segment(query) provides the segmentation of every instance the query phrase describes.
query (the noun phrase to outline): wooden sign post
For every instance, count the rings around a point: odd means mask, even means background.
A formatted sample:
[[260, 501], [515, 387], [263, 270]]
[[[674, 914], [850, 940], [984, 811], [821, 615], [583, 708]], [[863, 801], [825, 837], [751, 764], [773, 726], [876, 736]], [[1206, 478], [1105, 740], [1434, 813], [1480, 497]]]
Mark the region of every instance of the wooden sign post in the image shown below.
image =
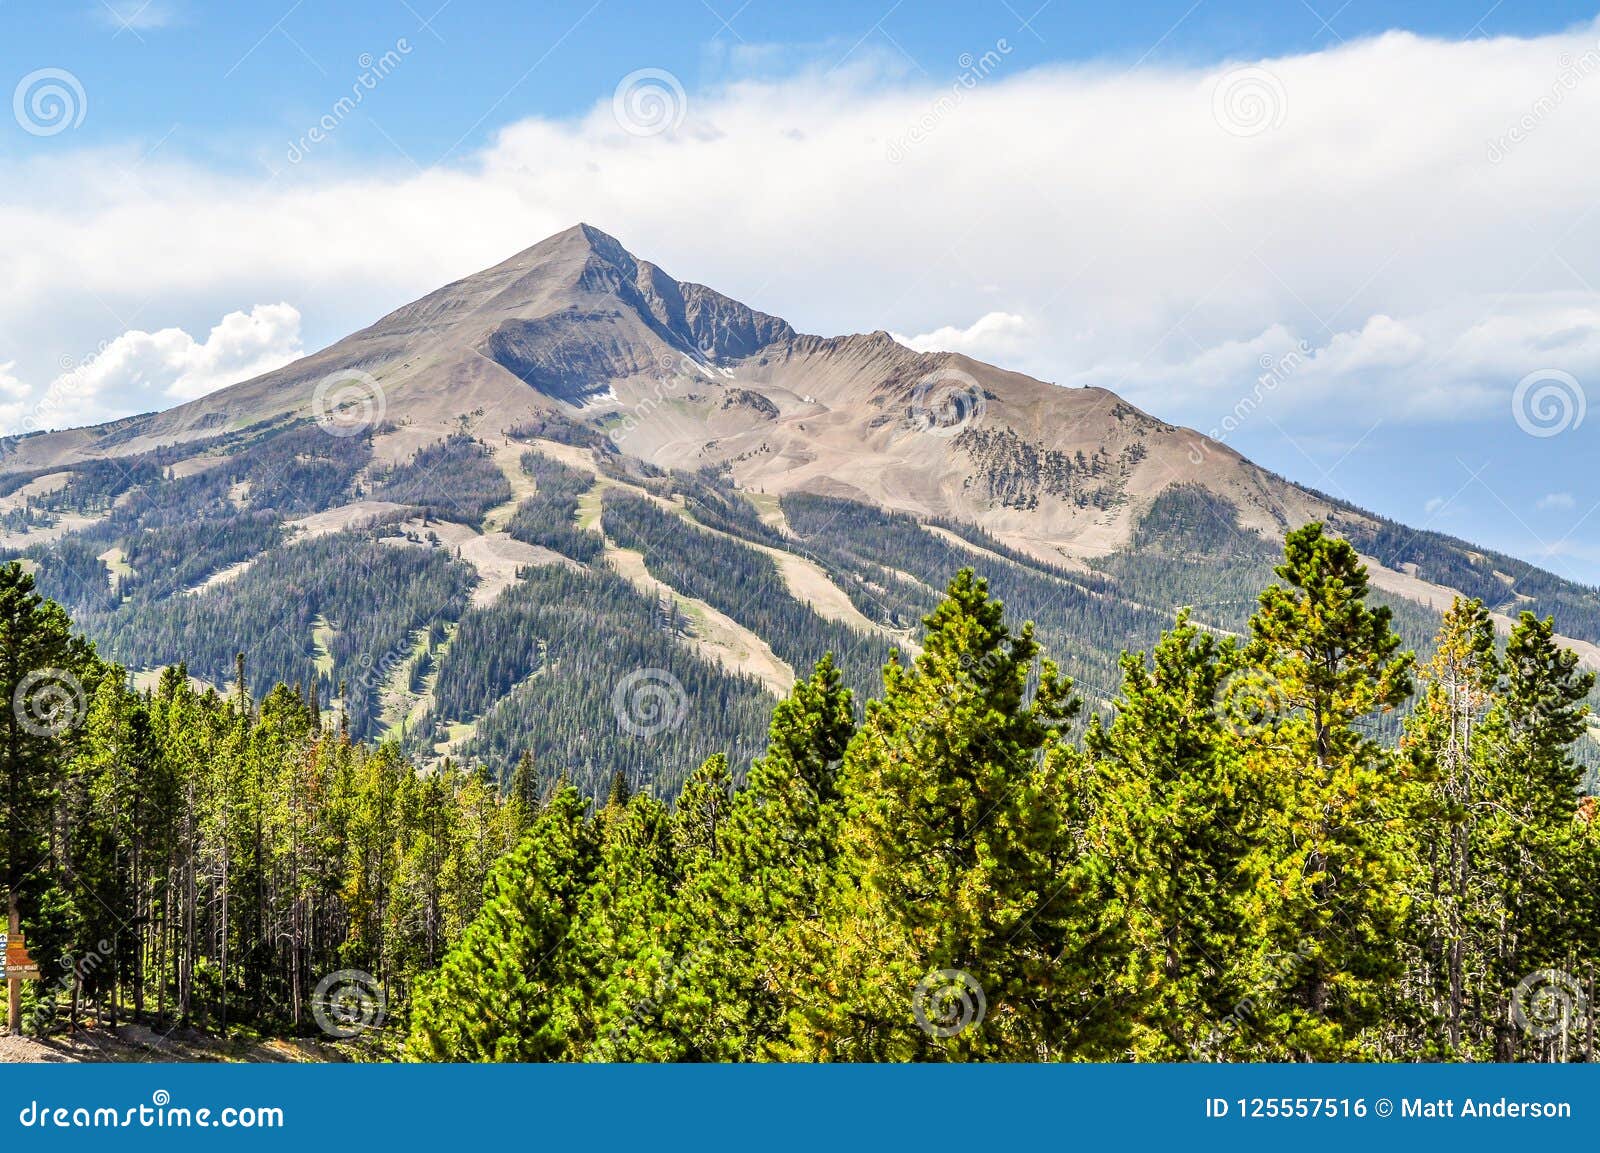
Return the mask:
[[13, 937], [8, 937], [5, 951], [7, 979], [27, 980], [39, 978], [39, 967], [27, 952], [24, 939], [20, 935]]
[[8, 1016], [9, 1032], [13, 1035], [21, 1035], [21, 976], [13, 978], [10, 973], [9, 955], [12, 941], [21, 941], [20, 918], [15, 892], [9, 892], [8, 897], [8, 932], [6, 945], [7, 957]]
[[20, 917], [14, 894], [8, 901], [8, 931], [4, 939], [4, 947], [9, 1006], [8, 1019], [9, 1031], [14, 1035], [21, 1035], [21, 981], [40, 979], [39, 967], [28, 953], [23, 935], [20, 928]]

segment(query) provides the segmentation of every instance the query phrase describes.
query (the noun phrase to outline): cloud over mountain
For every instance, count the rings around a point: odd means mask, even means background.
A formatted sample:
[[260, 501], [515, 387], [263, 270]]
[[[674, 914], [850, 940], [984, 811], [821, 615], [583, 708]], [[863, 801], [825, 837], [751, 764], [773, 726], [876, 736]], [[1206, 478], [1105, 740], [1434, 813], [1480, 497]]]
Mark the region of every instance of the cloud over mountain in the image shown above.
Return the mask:
[[155, 331], [129, 330], [111, 340], [91, 356], [56, 376], [31, 405], [25, 402], [34, 392], [5, 373], [10, 366], [0, 366], [0, 391], [13, 400], [0, 408], [10, 432], [76, 426], [197, 398], [225, 386], [273, 370], [303, 355], [300, 339], [300, 313], [288, 303], [255, 306], [249, 313], [237, 311], [226, 314], [202, 342], [176, 326]]
[[1263, 358], [1306, 345], [1308, 363], [1270, 396], [1272, 416], [1289, 430], [1355, 423], [1362, 398], [1395, 398], [1394, 418], [1418, 421], [1503, 418], [1516, 380], [1539, 368], [1600, 380], [1600, 296], [1582, 273], [1600, 258], [1600, 136], [1600, 35], [1592, 25], [1551, 37], [1450, 42], [1396, 33], [1299, 56], [1205, 67], [1148, 66], [1122, 73], [1097, 65], [1028, 69], [1011, 57], [918, 132], [915, 147], [890, 149], [949, 94], [949, 77], [920, 81], [816, 72], [687, 92], [678, 127], [644, 137], [619, 126], [609, 94], [580, 118], [510, 123], [481, 153], [393, 173], [344, 169], [329, 155], [288, 170], [263, 143], [263, 158], [280, 177], [210, 171], [157, 155], [129, 178], [135, 157], [76, 154], [29, 162], [0, 205], [0, 228], [19, 240], [0, 255], [0, 351], [23, 380], [45, 379], [57, 360], [107, 340], [107, 308], [150, 316], [192, 315], [219, 299], [293, 299], [307, 315], [311, 346], [577, 218], [592, 220], [748, 299], [761, 299], [808, 331], [840, 331], [882, 323], [923, 340], [993, 355], [1047, 380], [1111, 386], [1173, 418], [1211, 427], [1255, 384]]

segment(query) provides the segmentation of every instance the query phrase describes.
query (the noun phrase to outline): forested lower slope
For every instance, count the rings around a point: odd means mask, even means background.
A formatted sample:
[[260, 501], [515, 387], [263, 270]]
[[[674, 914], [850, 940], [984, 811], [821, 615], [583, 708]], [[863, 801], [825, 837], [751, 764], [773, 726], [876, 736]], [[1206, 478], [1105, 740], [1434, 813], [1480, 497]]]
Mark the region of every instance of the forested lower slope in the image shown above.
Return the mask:
[[[701, 719], [666, 733], [679, 767], [718, 749], [751, 756], [762, 746], [772, 678], [717, 643], [695, 606], [721, 615], [800, 676], [829, 651], [858, 699], [880, 690], [879, 669], [890, 648], [905, 645], [957, 570], [976, 564], [998, 597], [1028, 620], [1097, 708], [1114, 698], [1121, 652], [1151, 648], [1177, 606], [1191, 606], [1194, 623], [1220, 635], [1242, 635], [1260, 589], [1272, 580], [1274, 546], [1242, 525], [1232, 502], [1198, 485], [1174, 485], [1148, 505], [1125, 546], [1086, 565], [1040, 561], [969, 522], [912, 516], [837, 497], [792, 492], [759, 508], [722, 470], [666, 471], [624, 456], [581, 426], [550, 419], [493, 442], [456, 432], [419, 444], [405, 464], [380, 464], [373, 447], [404, 432], [385, 425], [342, 438], [308, 423], [278, 422], [215, 437], [181, 462], [167, 452], [88, 465], [57, 477], [9, 479], [24, 518], [72, 529], [9, 554], [30, 565], [41, 591], [68, 607], [107, 657], [138, 671], [183, 663], [201, 683], [226, 685], [243, 650], [252, 693], [298, 684], [363, 739], [394, 736], [425, 762], [452, 754], [504, 778], [525, 750], [543, 764], [561, 763], [592, 794], [618, 772], [673, 788], [683, 775], [611, 740], [603, 669], [657, 669], [666, 707]], [[1437, 565], [1420, 574], [1505, 593], [1503, 576], [1474, 577], [1440, 538], [1377, 534], [1356, 517], [1347, 526], [1363, 547], [1393, 561], [1431, 549]], [[1392, 596], [1386, 599], [1405, 643], [1428, 656], [1438, 615]], [[1544, 579], [1575, 634], [1586, 629], [1588, 592], [1517, 569], [1519, 589]], [[607, 548], [637, 556], [645, 582], [620, 576]], [[814, 584], [794, 588], [781, 554], [803, 563]], [[854, 613], [824, 612], [817, 594], [834, 595]], [[1397, 716], [1373, 721], [1392, 738]]]

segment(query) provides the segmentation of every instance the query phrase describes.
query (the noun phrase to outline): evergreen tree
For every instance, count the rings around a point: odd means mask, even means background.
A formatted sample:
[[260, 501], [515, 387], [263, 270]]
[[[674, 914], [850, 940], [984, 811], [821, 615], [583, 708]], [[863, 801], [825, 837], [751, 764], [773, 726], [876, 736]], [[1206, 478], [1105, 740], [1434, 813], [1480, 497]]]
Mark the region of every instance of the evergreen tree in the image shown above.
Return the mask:
[[1275, 826], [1256, 857], [1252, 916], [1267, 927], [1267, 951], [1257, 961], [1253, 1029], [1266, 1053], [1330, 1060], [1359, 1053], [1362, 1030], [1374, 1024], [1400, 963], [1394, 945], [1408, 908], [1403, 885], [1406, 847], [1399, 838], [1403, 778], [1394, 757], [1369, 734], [1372, 718], [1399, 706], [1410, 695], [1413, 660], [1392, 630], [1390, 610], [1367, 606], [1368, 576], [1353, 547], [1313, 523], [1288, 534], [1278, 583], [1264, 591], [1250, 625], [1247, 674], [1235, 680], [1236, 702], [1248, 728], [1245, 771], [1264, 779]]
[[678, 873], [673, 853], [673, 823], [666, 807], [649, 794], [639, 793], [606, 821], [598, 866], [582, 900], [574, 947], [582, 975], [573, 991], [580, 993], [579, 1025], [568, 1053], [590, 1060], [675, 1060], [682, 1048], [672, 1033], [657, 1026], [664, 981], [669, 979], [674, 954], [669, 911]]
[[1092, 982], [1063, 981], [1063, 970], [1073, 971], [1095, 914], [1079, 904], [1080, 889], [1061, 871], [1072, 864], [1072, 837], [1060, 815], [1057, 775], [1042, 757], [1078, 706], [1068, 684], [1046, 660], [1030, 698], [1029, 683], [1038, 650], [1030, 625], [1013, 634], [983, 581], [964, 569], [928, 620], [923, 651], [909, 667], [892, 660], [884, 671], [884, 698], [868, 705], [865, 722], [848, 747], [840, 778], [845, 817], [840, 836], [844, 859], [812, 949], [818, 982], [803, 1005], [797, 1047], [814, 1056], [849, 1059], [992, 1057], [1042, 1059], [1095, 1051], [1114, 1013], [1097, 1019], [1092, 1008], [1103, 996]]
[[[1442, 1055], [1457, 1056], [1468, 1041], [1465, 1024], [1469, 996], [1481, 995], [1490, 919], [1486, 914], [1490, 880], [1485, 874], [1484, 820], [1493, 796], [1484, 775], [1490, 766], [1481, 724], [1497, 692], [1500, 671], [1492, 620], [1480, 601], [1457, 598], [1443, 618], [1435, 653], [1425, 669], [1424, 693], [1407, 722], [1402, 746], [1417, 772], [1415, 797], [1406, 814], [1418, 847], [1412, 886], [1412, 925], [1407, 935], [1418, 943], [1424, 961], [1414, 981], [1421, 1004], [1424, 1043]], [[1434, 1037], [1434, 1022], [1442, 1028], [1442, 1036]]]
[[625, 808], [633, 795], [633, 791], [626, 773], [619, 769], [613, 775], [606, 803], [607, 809], [620, 811]]
[[1584, 733], [1589, 709], [1583, 702], [1595, 685], [1595, 674], [1581, 671], [1577, 655], [1556, 644], [1553, 621], [1524, 611], [1506, 644], [1503, 689], [1484, 722], [1484, 735], [1495, 777], [1492, 787], [1495, 801], [1487, 848], [1497, 887], [1491, 981], [1497, 992], [1494, 1056], [1502, 1061], [1512, 1059], [1525, 1038], [1512, 991], [1533, 974], [1553, 968], [1569, 979], [1585, 946], [1592, 967], [1596, 903], [1584, 828], [1577, 818], [1577, 797], [1583, 769], [1572, 756], [1572, 745]]
[[[15, 884], [33, 956], [63, 979], [29, 987], [27, 1026], [142, 1023], [264, 1035], [315, 1034], [326, 1009], [312, 994], [323, 975], [353, 969], [389, 1015], [346, 1043], [366, 1056], [453, 1060], [1089, 1059], [1326, 1058], [1594, 1061], [1600, 948], [1600, 826], [1595, 798], [1580, 796], [1592, 677], [1561, 646], [1553, 621], [1523, 614], [1500, 653], [1490, 612], [1464, 599], [1446, 612], [1421, 694], [1392, 746], [1412, 672], [1387, 612], [1367, 605], [1367, 576], [1351, 546], [1312, 526], [1294, 533], [1242, 645], [1182, 614], [1148, 655], [1125, 654], [1117, 698], [1074, 744], [1075, 700], [1027, 625], [1015, 630], [985, 583], [963, 572], [932, 610], [915, 660], [893, 659], [859, 726], [848, 677], [826, 656], [776, 709], [760, 756], [744, 726], [763, 697], [752, 681], [705, 672], [645, 615], [604, 634], [645, 667], [672, 667], [722, 710], [649, 746], [611, 747], [551, 689], [589, 683], [550, 623], [606, 620], [628, 597], [596, 576], [543, 568], [450, 634], [462, 677], [485, 664], [464, 709], [517, 683], [547, 686], [496, 721], [502, 753], [534, 746], [565, 782], [543, 802], [531, 753], [499, 784], [475, 752], [414, 764], [398, 744], [363, 741], [378, 692], [341, 693], [341, 725], [324, 727], [318, 686], [275, 684], [261, 666], [304, 674], [303, 650], [237, 653], [238, 623], [203, 634], [209, 689], [176, 663], [145, 693], [100, 659], [17, 565], [0, 568], [0, 675], [12, 697], [0, 711], [0, 861]], [[829, 539], [821, 503], [800, 501], [793, 518], [860, 594], [881, 577], [861, 558], [890, 542], [919, 581], [944, 560], [914, 519], [856, 513]], [[375, 651], [412, 650], [420, 591], [402, 581], [396, 608], [365, 633], [345, 588], [309, 611], [340, 622], [332, 648], [386, 639]], [[663, 479], [719, 531], [753, 531], [753, 516], [719, 481]], [[997, 563], [997, 590], [1028, 616], [1084, 575], [1053, 569], [1025, 579]], [[1170, 524], [1157, 543], [1182, 552], [1250, 542]], [[1092, 600], [1165, 592], [1124, 565]], [[304, 607], [287, 570], [266, 572], [285, 609]], [[456, 447], [463, 477], [493, 480], [469, 445]], [[139, 545], [184, 566], [181, 534]], [[582, 700], [609, 717], [609, 679], [599, 675]], [[953, 522], [946, 529], [1006, 558], [1006, 545]], [[530, 509], [534, 530], [559, 539], [563, 520]], [[306, 553], [337, 569], [343, 558], [319, 545]], [[1143, 635], [1111, 614], [1095, 627]], [[1188, 493], [1177, 518], [1205, 512]], [[560, 660], [564, 676], [528, 678]]]
[[70, 619], [59, 605], [36, 594], [33, 577], [16, 562], [0, 566], [0, 786], [4, 791], [0, 818], [0, 865], [13, 917], [33, 893], [45, 887], [51, 874], [39, 867], [47, 862], [52, 809], [61, 783], [62, 765], [88, 711], [88, 684], [95, 680], [96, 659], [92, 647], [72, 633]]
[[798, 964], [801, 927], [818, 919], [825, 884], [836, 853], [838, 809], [837, 769], [855, 729], [851, 697], [831, 656], [826, 656], [774, 711], [767, 752], [753, 763], [718, 835], [718, 851], [705, 866], [689, 874], [675, 909], [680, 932], [671, 985], [664, 1000], [663, 1023], [685, 1042], [687, 1055], [706, 1060], [767, 1059], [787, 1052], [790, 1014], [798, 1011], [805, 986], [816, 974]]
[[579, 904], [595, 870], [598, 851], [585, 800], [570, 785], [558, 791], [540, 813], [529, 836], [494, 869], [485, 906], [445, 958], [438, 973], [420, 987], [406, 1054], [414, 1059], [440, 1061], [533, 1061], [561, 1058], [578, 1023], [568, 992], [578, 980], [569, 936], [579, 915]]
[[720, 856], [724, 830], [732, 803], [733, 786], [726, 755], [718, 753], [707, 759], [686, 782], [673, 807], [672, 834], [674, 853], [680, 869], [685, 876], [697, 874]]
[[507, 783], [506, 793], [509, 804], [513, 806], [513, 819], [519, 834], [530, 826], [540, 807], [541, 791], [537, 770], [532, 752], [525, 750], [519, 758]]
[[1109, 726], [1093, 721], [1086, 740], [1091, 757], [1089, 843], [1105, 860], [1110, 889], [1131, 938], [1126, 979], [1139, 1021], [1133, 1051], [1148, 1059], [1179, 1060], [1236, 1052], [1240, 1039], [1232, 1028], [1218, 1026], [1234, 1017], [1251, 994], [1245, 960], [1262, 951], [1248, 910], [1249, 878], [1245, 866], [1262, 839], [1262, 799], [1246, 772], [1221, 703], [1225, 680], [1239, 668], [1239, 652], [1231, 640], [1220, 642], [1193, 624], [1185, 611], [1147, 660], [1141, 653], [1124, 656], [1122, 690]]

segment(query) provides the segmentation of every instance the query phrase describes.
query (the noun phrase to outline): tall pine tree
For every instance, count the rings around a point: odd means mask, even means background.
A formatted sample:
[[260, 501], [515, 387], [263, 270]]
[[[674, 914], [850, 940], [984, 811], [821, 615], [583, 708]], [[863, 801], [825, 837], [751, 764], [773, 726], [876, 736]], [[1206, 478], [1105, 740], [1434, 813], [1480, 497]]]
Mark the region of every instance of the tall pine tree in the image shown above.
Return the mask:
[[1404, 783], [1396, 758], [1371, 735], [1373, 719], [1402, 705], [1411, 692], [1412, 655], [1403, 653], [1387, 607], [1368, 607], [1369, 577], [1354, 548], [1313, 523], [1288, 534], [1278, 582], [1264, 591], [1250, 625], [1247, 674], [1235, 680], [1235, 702], [1247, 727], [1246, 771], [1262, 775], [1275, 825], [1257, 857], [1252, 916], [1268, 927], [1266, 949], [1256, 963], [1253, 1025], [1267, 1054], [1331, 1060], [1360, 1053], [1363, 1030], [1375, 1023], [1401, 965], [1394, 945], [1408, 910], [1403, 879], [1407, 853], [1400, 826]]

